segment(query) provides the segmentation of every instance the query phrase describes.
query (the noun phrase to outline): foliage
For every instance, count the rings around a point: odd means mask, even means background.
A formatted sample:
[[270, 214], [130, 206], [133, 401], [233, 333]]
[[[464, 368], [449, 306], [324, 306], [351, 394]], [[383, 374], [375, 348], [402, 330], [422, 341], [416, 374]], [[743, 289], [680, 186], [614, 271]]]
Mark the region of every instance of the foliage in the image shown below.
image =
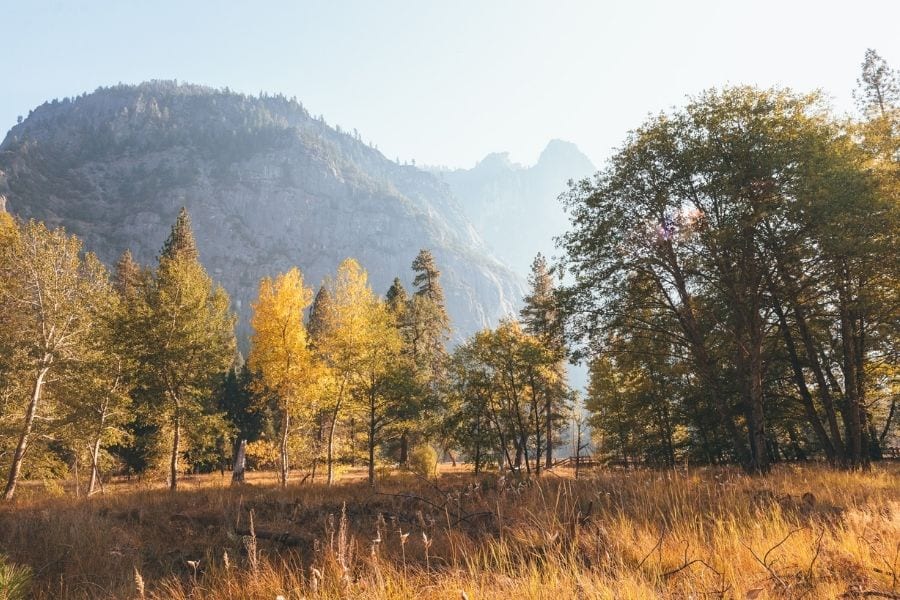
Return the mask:
[[419, 444], [412, 449], [410, 453], [408, 464], [409, 469], [414, 473], [427, 479], [435, 477], [437, 468], [438, 456], [434, 448], [429, 444]]
[[176, 489], [183, 429], [197, 423], [213, 409], [210, 400], [214, 389], [232, 361], [235, 352], [234, 317], [229, 308], [229, 300], [222, 287], [216, 286], [200, 264], [187, 217], [184, 211], [174, 226], [159, 259], [159, 265], [145, 288], [143, 297], [133, 304], [131, 330], [137, 334], [131, 340], [133, 353], [141, 367], [137, 374], [156, 424], [170, 435], [169, 479], [171, 488]]
[[[565, 264], [574, 282], [565, 290], [566, 308], [575, 326], [572, 338], [588, 342], [581, 350], [599, 360], [616, 369], [635, 395], [627, 416], [640, 422], [644, 406], [658, 414], [654, 427], [678, 414], [677, 424], [693, 432], [686, 441], [691, 454], [711, 460], [736, 460], [752, 471], [763, 472], [783, 454], [778, 448], [799, 444], [796, 438], [812, 439], [837, 464], [862, 465], [880, 452], [870, 426], [878, 412], [864, 400], [874, 392], [867, 375], [888, 349], [896, 327], [897, 262], [898, 248], [897, 191], [869, 167], [870, 158], [845, 125], [831, 116], [819, 96], [741, 87], [703, 93], [683, 109], [652, 118], [632, 135], [597, 178], [573, 184], [566, 197], [574, 229], [564, 236]], [[776, 420], [776, 415], [805, 415], [802, 437], [793, 419]], [[665, 410], [651, 407], [650, 397], [676, 403]], [[615, 397], [601, 394], [593, 399], [595, 410]], [[720, 440], [704, 438], [711, 427], [723, 433]], [[793, 379], [795, 390], [787, 391], [783, 378]]]
[[0, 596], [5, 600], [23, 600], [29, 597], [29, 592], [33, 575], [30, 568], [12, 563], [4, 556], [0, 554]]

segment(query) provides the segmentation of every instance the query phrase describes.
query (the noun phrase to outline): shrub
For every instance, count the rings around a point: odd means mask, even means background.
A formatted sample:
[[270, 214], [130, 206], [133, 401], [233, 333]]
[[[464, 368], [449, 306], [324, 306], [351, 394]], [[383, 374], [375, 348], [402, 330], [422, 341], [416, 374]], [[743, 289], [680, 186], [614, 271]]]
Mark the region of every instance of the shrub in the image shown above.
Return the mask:
[[31, 570], [27, 567], [8, 562], [5, 556], [0, 555], [0, 598], [7, 600], [18, 600], [27, 598], [30, 587], [31, 579]]
[[408, 457], [408, 466], [411, 471], [425, 478], [430, 478], [436, 476], [437, 458], [437, 453], [431, 445], [427, 444], [422, 444], [413, 448]]

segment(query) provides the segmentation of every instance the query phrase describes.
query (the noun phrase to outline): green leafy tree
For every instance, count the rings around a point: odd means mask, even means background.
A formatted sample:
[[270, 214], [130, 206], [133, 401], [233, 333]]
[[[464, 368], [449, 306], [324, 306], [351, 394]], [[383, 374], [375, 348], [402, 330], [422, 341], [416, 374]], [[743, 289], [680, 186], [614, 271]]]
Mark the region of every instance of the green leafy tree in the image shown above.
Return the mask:
[[98, 316], [110, 290], [107, 272], [93, 254], [81, 255], [81, 241], [61, 229], [49, 230], [41, 223], [29, 221], [16, 234], [6, 220], [0, 265], [6, 265], [13, 280], [0, 285], [0, 304], [17, 326], [13, 339], [5, 342], [20, 362], [6, 377], [20, 382], [12, 387], [18, 390], [16, 406], [21, 407], [22, 413], [4, 494], [5, 500], [13, 497], [32, 438], [37, 418], [59, 418], [60, 409], [45, 392], [50, 376], [64, 373], [82, 359], [98, 327]]
[[144, 334], [135, 341], [137, 353], [144, 368], [145, 386], [155, 397], [154, 408], [162, 426], [167, 428], [171, 436], [169, 463], [169, 485], [172, 490], [177, 489], [178, 467], [183, 429], [201, 420], [207, 400], [212, 396], [218, 380], [227, 371], [235, 352], [234, 319], [226, 292], [211, 280], [200, 263], [186, 211], [182, 210], [165, 245], [152, 281], [148, 287], [145, 307], [139, 321]]

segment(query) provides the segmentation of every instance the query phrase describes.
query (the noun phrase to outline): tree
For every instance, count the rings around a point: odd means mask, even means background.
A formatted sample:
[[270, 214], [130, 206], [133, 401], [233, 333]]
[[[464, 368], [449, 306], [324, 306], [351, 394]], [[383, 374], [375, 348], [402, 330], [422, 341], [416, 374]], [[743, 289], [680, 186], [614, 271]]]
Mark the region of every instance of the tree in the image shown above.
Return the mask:
[[[447, 429], [451, 432], [452, 440], [466, 453], [473, 464], [475, 473], [478, 474], [487, 463], [491, 454], [490, 449], [504, 446], [501, 433], [499, 445], [495, 444], [495, 435], [494, 424], [491, 420], [496, 391], [490, 369], [480, 358], [473, 338], [454, 349], [449, 366], [449, 381]], [[497, 433], [502, 431], [499, 427]]]
[[398, 276], [393, 281], [385, 296], [386, 301], [392, 312], [396, 315], [398, 319], [402, 318], [409, 301], [409, 295]]
[[199, 261], [199, 255], [192, 229], [190, 217], [186, 208], [182, 207], [171, 230], [170, 235], [165, 242], [161, 253], [161, 257], [169, 257], [180, 256], [187, 260]]
[[260, 387], [246, 362], [240, 365], [236, 361], [223, 380], [219, 399], [218, 408], [224, 415], [232, 427], [233, 434], [231, 438], [232, 463], [241, 441], [252, 442], [257, 441], [267, 430], [269, 422], [268, 406], [260, 407], [260, 402], [252, 390]]
[[517, 321], [505, 320], [496, 329], [481, 331], [454, 352], [452, 363], [450, 394], [455, 411], [446, 419], [452, 427], [453, 437], [477, 457], [476, 463], [481, 464], [481, 451], [485, 441], [492, 436], [487, 429], [492, 429], [501, 465], [517, 470], [524, 466], [526, 472], [539, 474], [542, 468], [541, 457], [545, 449], [546, 415], [544, 408], [544, 393], [558, 383], [555, 356], [535, 337], [523, 332]]
[[385, 379], [399, 353], [400, 340], [387, 306], [372, 291], [368, 284], [366, 273], [354, 259], [347, 259], [340, 264], [335, 279], [328, 282], [331, 301], [323, 318], [325, 328], [315, 343], [332, 374], [333, 395], [329, 404], [330, 420], [327, 447], [327, 465], [329, 486], [333, 481], [334, 439], [337, 423], [345, 408], [348, 397], [366, 414], [368, 428], [369, 482], [374, 485], [374, 452], [382, 422], [382, 415], [386, 406], [383, 391]]
[[76, 462], [82, 454], [82, 450], [87, 448], [90, 472], [87, 494], [92, 495], [99, 485], [102, 490], [101, 455], [106, 447], [123, 442], [127, 437], [126, 427], [131, 407], [130, 374], [135, 367], [125, 342], [124, 318], [123, 311], [125, 306], [119, 294], [110, 285], [96, 295], [92, 308], [94, 325], [77, 361], [58, 379], [59, 395], [64, 405], [64, 427], [69, 429], [68, 436]]
[[317, 365], [313, 354], [310, 350], [306, 329], [303, 322], [304, 313], [312, 298], [312, 291], [304, 286], [302, 276], [298, 269], [293, 268], [286, 273], [277, 276], [274, 281], [265, 277], [260, 283], [257, 300], [253, 305], [251, 347], [249, 362], [251, 368], [259, 373], [261, 385], [276, 395], [281, 415], [280, 457], [281, 463], [281, 485], [286, 488], [288, 476], [288, 443], [292, 419], [304, 413], [311, 413], [308, 390], [313, 387], [317, 374]]
[[130, 250], [125, 250], [117, 261], [115, 266], [113, 282], [117, 292], [125, 299], [131, 299], [143, 292], [147, 282], [148, 274], [134, 259]]
[[552, 271], [543, 255], [539, 253], [533, 261], [528, 281], [530, 290], [525, 299], [520, 315], [524, 330], [538, 339], [546, 350], [556, 358], [554, 386], [543, 390], [544, 400], [545, 443], [545, 467], [551, 469], [553, 463], [552, 454], [554, 443], [554, 422], [565, 413], [560, 409], [567, 395], [565, 358], [567, 353], [565, 345], [564, 326], [558, 303]]
[[310, 339], [310, 343], [314, 346], [319, 336], [324, 334], [326, 327], [326, 320], [331, 308], [331, 296], [326, 286], [322, 285], [317, 292], [310, 309], [307, 328], [307, 332]]
[[[415, 343], [417, 328], [413, 318], [415, 313], [409, 295], [398, 276], [393, 281], [385, 296], [387, 307], [402, 339], [401, 353], [404, 360], [405, 368], [397, 371], [394, 381], [393, 391], [398, 394], [403, 394], [402, 403], [408, 414], [398, 416], [398, 421], [403, 421], [399, 438], [398, 462], [402, 466], [406, 466], [408, 459], [410, 430], [421, 427], [422, 408], [426, 383], [424, 379], [427, 375], [416, 361]], [[420, 418], [419, 424], [413, 423], [411, 418], [414, 413]]]
[[[866, 416], [861, 414], [860, 361], [866, 361], [860, 317], [864, 290], [874, 291], [873, 281], [897, 281], [890, 273], [858, 275], [860, 265], [874, 266], [877, 256], [896, 256], [896, 215], [879, 195], [877, 181], [866, 168], [852, 136], [828, 112], [818, 96], [743, 88], [706, 92], [682, 110], [654, 118], [633, 134], [596, 180], [574, 184], [565, 198], [572, 212], [573, 230], [563, 237], [564, 262], [575, 282], [565, 290], [566, 310], [574, 318], [576, 337], [590, 340], [592, 353], [602, 350], [623, 323], [629, 335], [661, 336], [690, 359], [691, 373], [701, 381], [720, 427], [732, 441], [732, 455], [751, 472], [767, 472], [773, 455], [774, 435], [767, 430], [766, 370], [779, 328], [772, 301], [815, 303], [815, 313], [831, 321], [843, 342], [844, 426], [853, 438], [850, 462], [859, 464]], [[824, 346], [814, 341], [806, 358], [819, 355]], [[815, 425], [816, 410], [805, 412], [820, 437], [824, 429]], [[842, 237], [850, 230], [855, 234], [852, 244]], [[643, 315], [667, 315], [663, 318], [632, 318]], [[863, 215], [884, 214], [884, 221]], [[790, 294], [791, 281], [802, 284]], [[786, 323], [790, 332], [801, 325]]]
[[446, 310], [444, 293], [440, 281], [440, 274], [433, 256], [427, 249], [421, 249], [411, 265], [414, 275], [413, 284], [416, 288], [413, 297], [412, 315], [413, 322], [412, 326], [415, 330], [412, 335], [413, 349], [415, 357], [422, 357], [434, 377], [440, 377], [447, 356], [446, 344], [449, 339], [450, 325], [449, 315]]
[[53, 415], [53, 407], [43, 405], [45, 388], [50, 375], [64, 370], [81, 359], [97, 325], [98, 308], [109, 292], [108, 276], [100, 262], [91, 254], [81, 255], [81, 242], [61, 229], [50, 230], [40, 223], [31, 220], [17, 233], [12, 231], [5, 218], [1, 264], [10, 266], [13, 279], [0, 286], [0, 304], [9, 319], [15, 319], [16, 332], [10, 344], [13, 354], [21, 361], [12, 377], [21, 379], [21, 391], [28, 390], [26, 400], [21, 404], [24, 414], [18, 432], [18, 439], [12, 459], [4, 495], [7, 500], [13, 497], [37, 418]]
[[169, 484], [172, 491], [177, 488], [178, 464], [183, 428], [188, 427], [204, 413], [204, 400], [211, 398], [219, 377], [228, 369], [235, 352], [234, 317], [230, 310], [227, 294], [220, 286], [216, 286], [200, 264], [186, 212], [182, 210], [160, 255], [158, 267], [148, 288], [144, 313], [139, 318], [144, 333], [136, 343], [136, 351], [144, 368], [145, 385], [154, 394], [156, 414], [171, 433], [171, 447], [169, 463]]
[[422, 398], [409, 399], [419, 405], [419, 427], [403, 430], [401, 437], [401, 462], [405, 460], [410, 434], [422, 435], [430, 431], [437, 434], [443, 452], [449, 453], [449, 433], [442, 426], [446, 421], [444, 407], [446, 403], [444, 392], [446, 385], [446, 370], [449, 356], [446, 347], [450, 337], [450, 320], [446, 309], [444, 292], [440, 280], [440, 272], [430, 251], [422, 248], [412, 263], [414, 292], [400, 318], [400, 328], [404, 339], [405, 351], [417, 373], [415, 377], [421, 381]]

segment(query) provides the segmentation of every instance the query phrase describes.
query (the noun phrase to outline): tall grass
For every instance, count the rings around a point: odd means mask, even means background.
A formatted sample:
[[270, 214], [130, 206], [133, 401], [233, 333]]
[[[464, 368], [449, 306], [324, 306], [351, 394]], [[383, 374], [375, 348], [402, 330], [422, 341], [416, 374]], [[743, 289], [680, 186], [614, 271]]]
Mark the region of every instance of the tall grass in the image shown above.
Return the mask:
[[87, 500], [31, 498], [0, 508], [0, 542], [12, 562], [32, 569], [32, 595], [38, 598], [245, 598], [456, 598], [779, 598], [900, 597], [900, 465], [882, 465], [867, 473], [835, 471], [815, 466], [781, 466], [766, 478], [749, 477], [731, 470], [599, 472], [579, 481], [553, 475], [534, 481], [446, 474], [435, 482], [397, 476], [381, 484], [376, 493], [362, 483], [346, 483], [331, 489], [316, 484], [280, 490], [273, 484], [226, 487], [209, 478], [174, 494], [160, 490], [123, 487], [108, 495]]

